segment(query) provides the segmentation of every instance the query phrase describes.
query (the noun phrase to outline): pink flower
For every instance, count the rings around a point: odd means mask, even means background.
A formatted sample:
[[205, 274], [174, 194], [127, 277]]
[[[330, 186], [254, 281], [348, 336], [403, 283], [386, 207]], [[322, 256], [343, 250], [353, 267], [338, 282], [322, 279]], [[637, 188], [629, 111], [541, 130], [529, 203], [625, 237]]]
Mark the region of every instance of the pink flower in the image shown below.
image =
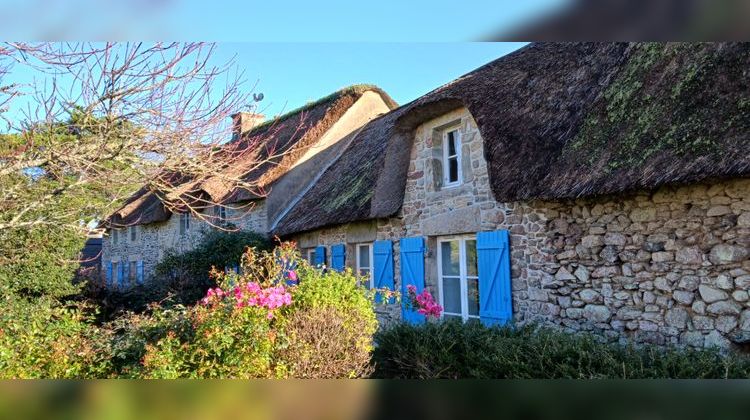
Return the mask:
[[292, 270], [291, 269], [288, 273], [288, 276], [291, 281], [298, 281], [298, 277], [296, 271]]
[[434, 299], [427, 289], [423, 289], [421, 293], [417, 294], [415, 285], [407, 285], [408, 295], [408, 304], [411, 308], [415, 309], [418, 313], [428, 317], [432, 316], [438, 318], [444, 309], [434, 301]]

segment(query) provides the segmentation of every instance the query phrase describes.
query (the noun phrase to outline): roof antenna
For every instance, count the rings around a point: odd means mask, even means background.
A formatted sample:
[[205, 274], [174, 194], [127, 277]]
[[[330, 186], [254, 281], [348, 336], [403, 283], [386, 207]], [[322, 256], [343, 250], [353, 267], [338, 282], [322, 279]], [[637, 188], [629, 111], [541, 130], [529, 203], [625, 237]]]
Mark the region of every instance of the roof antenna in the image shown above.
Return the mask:
[[255, 102], [259, 102], [263, 100], [264, 96], [264, 94], [263, 93], [259, 93], [257, 94], [253, 93], [253, 99]]

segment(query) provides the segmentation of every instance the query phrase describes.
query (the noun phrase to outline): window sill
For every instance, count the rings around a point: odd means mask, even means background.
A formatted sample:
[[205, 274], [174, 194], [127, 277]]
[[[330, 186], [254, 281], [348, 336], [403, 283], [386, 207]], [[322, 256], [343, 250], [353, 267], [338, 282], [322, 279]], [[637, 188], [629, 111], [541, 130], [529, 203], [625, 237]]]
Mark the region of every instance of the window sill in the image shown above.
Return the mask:
[[445, 185], [441, 186], [440, 190], [451, 189], [457, 188], [462, 186], [464, 184], [460, 182], [454, 182], [456, 183], [447, 184], [443, 184]]

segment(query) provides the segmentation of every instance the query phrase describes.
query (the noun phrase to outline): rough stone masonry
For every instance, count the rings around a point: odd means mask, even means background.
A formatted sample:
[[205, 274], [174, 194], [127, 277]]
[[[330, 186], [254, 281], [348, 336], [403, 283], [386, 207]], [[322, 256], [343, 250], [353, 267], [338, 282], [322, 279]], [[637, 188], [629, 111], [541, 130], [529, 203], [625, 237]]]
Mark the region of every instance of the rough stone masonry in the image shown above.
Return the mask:
[[564, 203], [539, 203], [546, 225], [547, 238], [539, 252], [543, 260], [533, 266], [540, 275], [517, 278], [522, 284], [514, 284], [518, 320], [542, 320], [573, 330], [597, 330], [613, 340], [669, 344], [728, 347], [732, 341], [742, 342], [750, 337], [750, 259], [750, 180], [734, 180], [676, 188], [663, 188], [655, 193], [582, 200]]

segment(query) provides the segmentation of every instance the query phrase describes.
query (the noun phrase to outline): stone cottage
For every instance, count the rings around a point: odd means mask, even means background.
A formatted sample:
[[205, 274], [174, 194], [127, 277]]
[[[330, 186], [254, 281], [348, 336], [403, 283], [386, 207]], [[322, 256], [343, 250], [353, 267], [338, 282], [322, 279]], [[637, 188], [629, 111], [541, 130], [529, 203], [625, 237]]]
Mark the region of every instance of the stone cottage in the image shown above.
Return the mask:
[[[185, 193], [207, 204], [198, 218], [188, 211], [170, 211], [160, 198], [160, 192], [142, 188], [106, 221], [107, 234], [102, 244], [102, 267], [108, 287], [122, 290], [148, 281], [158, 263], [168, 251], [179, 253], [192, 249], [206, 232], [218, 224], [231, 223], [239, 228], [265, 234], [269, 233], [268, 224], [280, 216], [292, 199], [298, 195], [348, 146], [357, 130], [371, 119], [396, 107], [395, 102], [384, 92], [375, 86], [355, 85], [341, 90], [303, 107], [268, 121], [255, 114], [239, 113], [234, 116], [235, 133], [229, 144], [240, 151], [248, 144], [257, 149], [261, 156], [251, 155], [249, 164], [254, 166], [245, 176], [248, 181], [257, 183], [259, 191], [229, 190], [220, 182], [210, 179], [199, 184], [187, 182], [174, 193]], [[273, 159], [256, 168], [255, 163], [263, 160], [270, 152]], [[240, 167], [233, 170], [245, 171]]]
[[[299, 186], [267, 212], [267, 232], [295, 241], [309, 260], [338, 270], [348, 267], [363, 275], [371, 287], [387, 287], [404, 292], [407, 284], [429, 289], [444, 307], [444, 316], [496, 324], [538, 322], [573, 331], [594, 331], [614, 341], [725, 347], [750, 339], [750, 89], [750, 44], [539, 43], [530, 45], [487, 64], [407, 104], [376, 117], [349, 133], [316, 171], [280, 174], [275, 185]], [[421, 316], [393, 304], [378, 307], [380, 320], [420, 322]], [[264, 202], [271, 208], [273, 189]]]
[[[495, 323], [537, 321], [571, 331], [594, 331], [614, 341], [725, 347], [750, 339], [750, 137], [750, 44], [608, 44], [535, 43], [490, 63], [368, 123], [342, 155], [333, 163], [271, 229], [275, 233], [296, 241], [309, 258], [337, 269], [347, 266], [371, 276], [370, 286], [395, 288], [403, 293], [407, 284], [429, 289], [445, 308], [444, 316]], [[381, 319], [420, 320], [418, 315], [393, 305], [378, 308]]]

